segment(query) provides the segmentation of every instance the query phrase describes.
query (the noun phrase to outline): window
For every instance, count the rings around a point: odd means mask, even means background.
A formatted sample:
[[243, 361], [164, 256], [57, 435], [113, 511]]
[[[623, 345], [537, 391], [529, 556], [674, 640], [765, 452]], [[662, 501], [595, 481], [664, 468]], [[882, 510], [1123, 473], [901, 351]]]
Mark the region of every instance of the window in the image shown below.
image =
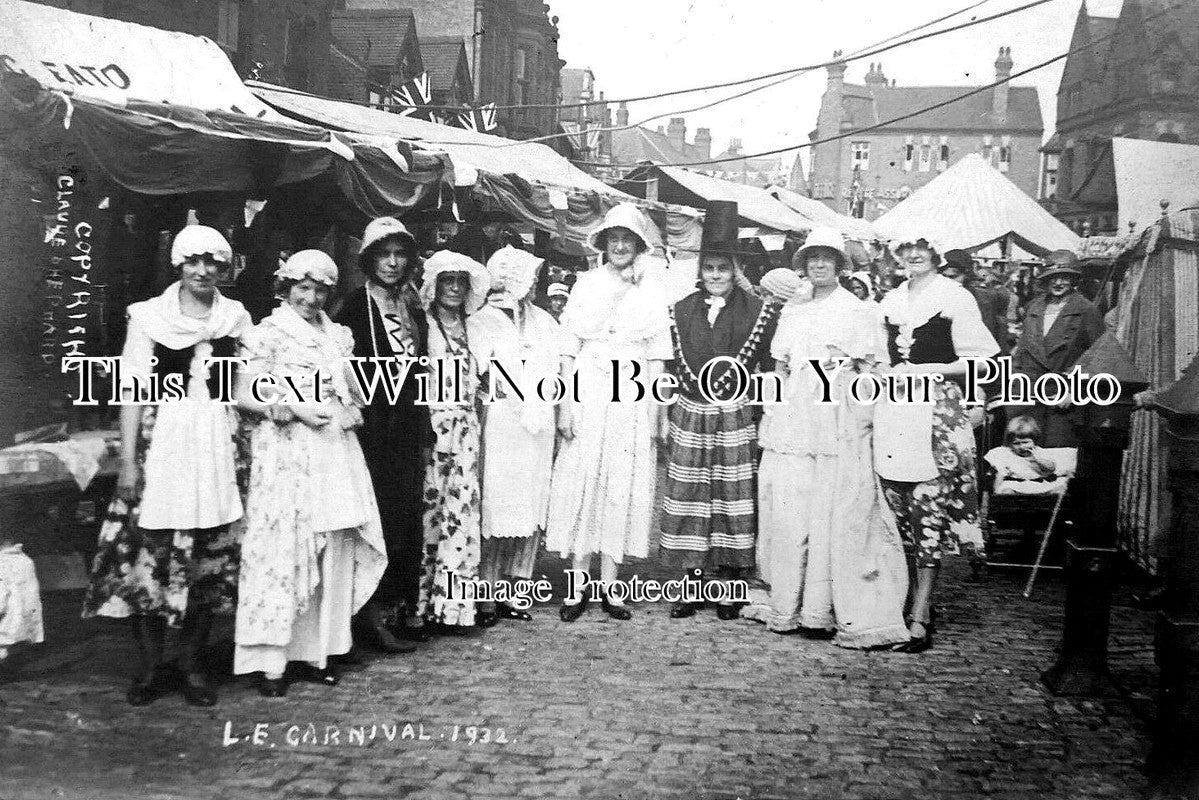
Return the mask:
[[1042, 195], [1043, 198], [1054, 198], [1056, 195], [1060, 155], [1056, 154], [1050, 153], [1045, 155]]
[[919, 172], [926, 172], [930, 171], [931, 165], [931, 156], [932, 148], [930, 144], [922, 144], [920, 147], [920, 153]]
[[903, 169], [905, 172], [909, 172], [913, 169], [914, 153], [915, 147], [911, 136], [907, 136], [906, 143], [904, 149], [904, 160]]
[[853, 142], [851, 146], [851, 165], [853, 169], [865, 172], [869, 170], [870, 142]]
[[937, 168], [939, 172], [947, 169], [950, 157], [950, 150], [948, 142], [948, 138], [943, 136], [940, 140], [940, 144], [938, 157]]
[[219, 0], [218, 7], [218, 16], [216, 36], [217, 43], [227, 51], [234, 52], [238, 50], [240, 6], [238, 0]]
[[514, 52], [513, 70], [514, 78], [514, 103], [520, 105], [530, 102], [531, 65], [528, 51], [522, 48], [518, 48]]
[[1011, 141], [1010, 136], [1003, 136], [1001, 142], [998, 154], [999, 161], [998, 166], [1000, 172], [1007, 173], [1010, 169], [1012, 153]]

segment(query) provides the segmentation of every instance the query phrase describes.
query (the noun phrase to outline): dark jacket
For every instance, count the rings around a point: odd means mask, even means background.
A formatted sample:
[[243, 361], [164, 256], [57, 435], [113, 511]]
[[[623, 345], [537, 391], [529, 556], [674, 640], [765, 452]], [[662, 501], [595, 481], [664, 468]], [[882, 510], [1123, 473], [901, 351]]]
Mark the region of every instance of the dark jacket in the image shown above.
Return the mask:
[[1051, 372], [1063, 374], [1069, 371], [1085, 352], [1104, 332], [1103, 318], [1097, 307], [1076, 291], [1069, 296], [1062, 310], [1047, 334], [1042, 333], [1047, 299], [1043, 295], [1031, 301], [1025, 316], [1022, 333], [1013, 355], [1013, 369], [1034, 379]]
[[[418, 364], [413, 364], [402, 387], [396, 404], [391, 407], [380, 384], [370, 405], [364, 411], [364, 424], [358, 433], [369, 464], [376, 465], [393, 458], [398, 439], [408, 440], [404, 444], [431, 445], [433, 437], [427, 406], [417, 405], [417, 377], [426, 370]], [[367, 289], [363, 286], [347, 297], [335, 321], [347, 326], [353, 335], [355, 356], [369, 358], [374, 356], [373, 347], [377, 344], [380, 357], [394, 356], [377, 305], [367, 302]], [[426, 355], [428, 327], [425, 315], [419, 308], [409, 308], [416, 331], [416, 358]], [[364, 365], [363, 372], [368, 378], [372, 375], [373, 365]]]
[[[719, 356], [736, 357], [751, 333], [762, 309], [761, 300], [735, 286], [728, 295], [726, 303], [713, 325], [709, 325], [707, 315], [709, 307], [705, 301], [707, 294], [701, 289], [680, 300], [674, 307], [675, 323], [679, 346], [686, 364], [697, 377], [707, 361]], [[756, 357], [744, 366], [751, 372], [760, 367], [769, 368], [769, 347], [773, 332], [773, 326], [764, 332]], [[729, 368], [723, 364], [714, 371], [713, 380], [717, 380]], [[681, 373], [684, 365], [675, 365]], [[685, 391], [690, 396], [699, 397]]]

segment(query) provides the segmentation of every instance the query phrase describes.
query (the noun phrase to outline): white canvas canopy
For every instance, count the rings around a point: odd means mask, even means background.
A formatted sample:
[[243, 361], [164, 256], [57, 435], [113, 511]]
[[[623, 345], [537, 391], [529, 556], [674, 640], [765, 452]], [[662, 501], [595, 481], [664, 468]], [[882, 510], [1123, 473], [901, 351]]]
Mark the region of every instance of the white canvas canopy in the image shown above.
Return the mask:
[[5, 0], [0, 3], [0, 60], [3, 68], [27, 74], [44, 87], [77, 96], [95, 98], [122, 105], [131, 100], [162, 103], [208, 111], [233, 112], [278, 122], [283, 117], [257, 98], [245, 87], [222, 49], [209, 39], [17, 0]]
[[1060, 248], [1077, 252], [1080, 246], [1080, 238], [976, 153], [971, 153], [874, 222], [876, 230], [891, 240], [912, 237], [924, 237], [946, 249], [962, 249], [975, 253], [1006, 240], [1026, 252], [1040, 257]]
[[820, 201], [800, 194], [784, 187], [770, 187], [766, 191], [790, 209], [810, 220], [813, 226], [830, 227], [838, 230], [848, 238], [863, 242], [873, 241], [879, 237], [873, 225], [869, 221], [836, 212]]
[[1115, 171], [1120, 231], [1127, 231], [1130, 223], [1134, 223], [1138, 232], [1158, 221], [1162, 214], [1162, 201], [1168, 202], [1170, 212], [1199, 206], [1199, 146], [1122, 138], [1114, 138], [1112, 142]]

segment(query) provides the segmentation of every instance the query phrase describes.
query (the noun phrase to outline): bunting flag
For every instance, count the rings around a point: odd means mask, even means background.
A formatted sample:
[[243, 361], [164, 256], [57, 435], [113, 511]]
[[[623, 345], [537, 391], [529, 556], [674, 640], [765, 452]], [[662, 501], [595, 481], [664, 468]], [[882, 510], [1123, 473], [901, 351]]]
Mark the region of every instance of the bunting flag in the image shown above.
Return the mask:
[[493, 130], [497, 127], [495, 102], [492, 102], [480, 108], [471, 109], [458, 114], [450, 123], [454, 126], [483, 133]]
[[392, 104], [390, 110], [402, 116], [416, 116], [420, 118], [427, 118], [430, 112], [425, 109], [431, 102], [431, 90], [427, 71], [389, 91]]

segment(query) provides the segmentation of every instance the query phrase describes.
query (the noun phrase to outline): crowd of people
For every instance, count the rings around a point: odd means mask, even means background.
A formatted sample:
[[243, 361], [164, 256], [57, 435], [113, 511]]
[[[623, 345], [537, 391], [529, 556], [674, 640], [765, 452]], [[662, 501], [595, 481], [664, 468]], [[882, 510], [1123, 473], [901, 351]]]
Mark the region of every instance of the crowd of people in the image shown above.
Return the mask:
[[[855, 272], [839, 232], [813, 229], [789, 269], [773, 269], [752, 286], [741, 272], [736, 203], [712, 202], [705, 218], [694, 293], [669, 304], [647, 266], [650, 220], [632, 204], [614, 206], [588, 239], [602, 263], [567, 286], [550, 286], [547, 311], [533, 302], [544, 261], [511, 245], [492, 249], [485, 262], [448, 247], [423, 253], [403, 223], [387, 216], [367, 224], [357, 258], [365, 284], [333, 305], [339, 267], [318, 249], [292, 253], [274, 274], [278, 307], [255, 326], [241, 304], [218, 291], [218, 275], [233, 260], [230, 245], [211, 227], [188, 225], [175, 237], [170, 256], [179, 278], [159, 296], [131, 306], [122, 364], [128, 375], [181, 378], [182, 401], [121, 406], [122, 459], [116, 494], [103, 523], [83, 614], [130, 619], [140, 658], [127, 700], [137, 706], [178, 690], [191, 705], [213, 706], [218, 694], [200, 656], [219, 613], [235, 615], [233, 673], [256, 674], [263, 696], [282, 697], [293, 679], [334, 685], [356, 646], [406, 653], [428, 639], [533, 616], [502, 597], [455, 592], [455, 584], [527, 581], [542, 550], [558, 554], [589, 575], [598, 554], [602, 611], [617, 621], [632, 618], [622, 593], [608, 592], [626, 559], [647, 559], [656, 538], [660, 563], [684, 580], [728, 585], [714, 609], [719, 619], [753, 618], [775, 633], [833, 640], [838, 646], [920, 652], [933, 645], [936, 582], [944, 556], [981, 548], [974, 415], [963, 399], [966, 359], [1007, 352], [1008, 299], [979, 285], [969, 257], [916, 235], [891, 247], [907, 279], [884, 294], [870, 272]], [[1074, 291], [1080, 272], [1066, 260], [1045, 272], [1046, 295], [1031, 303], [1015, 355], [1023, 370], [1063, 371], [1098, 334], [1095, 308]], [[931, 403], [855, 402], [848, 389], [856, 378], [941, 373]], [[558, 375], [578, 393], [564, 403], [493, 392], [495, 364], [520, 365], [531, 375]], [[1055, 436], [1057, 408], [1032, 408], [1010, 437], [1036, 480], [1053, 471], [1027, 440]], [[611, 387], [625, 368], [649, 381], [669, 373], [677, 386], [670, 403], [613, 401]], [[236, 355], [246, 359], [236, 378], [235, 405], [221, 403], [208, 357]], [[745, 393], [743, 375], [776, 375], [781, 403]], [[569, 624], [585, 614], [592, 595], [578, 587], [560, 600], [559, 617]], [[257, 390], [264, 375], [283, 379], [296, 399], [278, 403]], [[362, 390], [402, 364], [410, 371], [395, 392]], [[695, 616], [702, 604], [682, 598], [670, 607], [675, 620]], [[757, 577], [759, 588], [740, 601], [732, 584]], [[444, 384], [422, 403], [417, 377]], [[178, 629], [177, 656], [167, 660], [167, 629]], [[464, 373], [436, 369], [451, 358], [468, 365]]]

